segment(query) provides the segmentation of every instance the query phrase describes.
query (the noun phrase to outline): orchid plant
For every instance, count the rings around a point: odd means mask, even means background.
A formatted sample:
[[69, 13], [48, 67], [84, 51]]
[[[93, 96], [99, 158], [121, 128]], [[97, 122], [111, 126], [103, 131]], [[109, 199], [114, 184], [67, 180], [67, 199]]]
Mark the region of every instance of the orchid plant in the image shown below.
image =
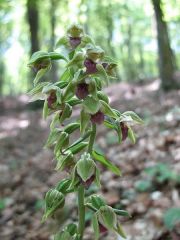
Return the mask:
[[[98, 240], [102, 234], [107, 234], [108, 231], [113, 231], [125, 238], [125, 234], [118, 219], [118, 215], [123, 216], [129, 216], [127, 211], [113, 208], [106, 203], [102, 196], [95, 194], [85, 197], [85, 191], [94, 183], [100, 188], [100, 174], [99, 165], [102, 164], [115, 174], [121, 175], [120, 169], [94, 148], [94, 144], [96, 136], [96, 130], [98, 125], [103, 125], [108, 128], [115, 130], [120, 143], [128, 138], [135, 144], [135, 136], [131, 127], [134, 123], [140, 124], [144, 121], [133, 111], [127, 111], [122, 113], [110, 106], [109, 99], [102, 89], [104, 85], [108, 84], [111, 79], [116, 78], [116, 72], [117, 62], [105, 54], [104, 50], [100, 47], [96, 45], [92, 38], [84, 32], [83, 28], [77, 24], [74, 24], [68, 28], [65, 36], [58, 41], [56, 47], [56, 52], [50, 52], [38, 51], [33, 54], [28, 64], [36, 73], [33, 89], [29, 93], [33, 101], [39, 99], [44, 101], [43, 114], [44, 119], [51, 115], [50, 133], [45, 146], [54, 149], [54, 154], [56, 161], [56, 171], [67, 171], [67, 178], [62, 180], [53, 188], [48, 191], [45, 196], [45, 212], [42, 221], [54, 216], [55, 212], [59, 209], [64, 207], [66, 196], [72, 193], [77, 193], [78, 205], [78, 223], [74, 222], [70, 223], [54, 235], [54, 240], [83, 240], [85, 227], [85, 215], [87, 211], [93, 211], [92, 224], [94, 231], [94, 239]], [[58, 60], [63, 61], [63, 71], [58, 82], [46, 82], [41, 79], [51, 68], [52, 61]], [[79, 114], [76, 121], [70, 122], [74, 107], [79, 106]], [[70, 137], [79, 130], [79, 138], [73, 143]]]

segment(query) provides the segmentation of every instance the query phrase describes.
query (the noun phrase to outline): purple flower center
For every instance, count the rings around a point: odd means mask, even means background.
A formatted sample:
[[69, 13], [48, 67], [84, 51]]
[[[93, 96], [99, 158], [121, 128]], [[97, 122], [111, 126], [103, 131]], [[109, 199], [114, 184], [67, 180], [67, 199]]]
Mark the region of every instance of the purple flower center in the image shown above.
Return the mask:
[[89, 94], [88, 89], [88, 84], [84, 83], [81, 83], [77, 85], [76, 94], [75, 92], [76, 96], [80, 99], [83, 99]]
[[93, 174], [86, 182], [82, 181], [82, 183], [86, 189], [88, 189], [92, 183], [94, 181], [95, 177]]
[[104, 121], [105, 116], [104, 115], [101, 111], [99, 111], [93, 115], [91, 115], [91, 122], [97, 124], [102, 124]]
[[99, 222], [99, 229], [101, 234], [104, 234], [108, 232], [106, 231], [108, 231], [106, 227], [105, 227], [101, 224]]
[[79, 37], [69, 37], [70, 44], [72, 48], [76, 48], [81, 42], [81, 38]]
[[128, 128], [126, 124], [122, 122], [120, 124], [122, 135], [122, 141], [123, 141], [127, 138], [128, 134]]
[[96, 73], [97, 71], [96, 67], [96, 63], [94, 62], [90, 59], [86, 59], [84, 62], [84, 66], [86, 67], [86, 73], [89, 74]]
[[56, 101], [57, 100], [56, 93], [55, 92], [51, 92], [47, 99], [48, 107], [49, 108], [53, 109], [53, 106], [52, 106]]

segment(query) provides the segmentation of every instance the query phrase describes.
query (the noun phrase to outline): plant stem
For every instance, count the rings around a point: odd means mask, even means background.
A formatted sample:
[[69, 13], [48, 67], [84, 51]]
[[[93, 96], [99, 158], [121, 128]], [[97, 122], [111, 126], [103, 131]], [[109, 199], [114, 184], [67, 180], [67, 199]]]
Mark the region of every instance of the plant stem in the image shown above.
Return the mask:
[[[79, 219], [78, 232], [80, 236], [80, 240], [83, 240], [83, 237], [85, 225], [85, 211], [84, 196], [85, 190], [83, 185], [80, 185], [78, 189], [78, 205]], [[88, 153], [92, 154], [93, 146], [96, 134], [96, 125], [94, 124], [92, 124], [92, 130], [89, 141], [88, 149]]]
[[88, 148], [88, 153], [90, 153], [91, 154], [93, 149], [93, 145], [95, 140], [96, 132], [96, 124], [92, 124], [92, 131], [90, 137]]
[[85, 212], [84, 197], [84, 186], [82, 185], [80, 185], [78, 189], [78, 203], [79, 219], [79, 223], [78, 230], [80, 237], [80, 239], [83, 239], [84, 230], [85, 226]]

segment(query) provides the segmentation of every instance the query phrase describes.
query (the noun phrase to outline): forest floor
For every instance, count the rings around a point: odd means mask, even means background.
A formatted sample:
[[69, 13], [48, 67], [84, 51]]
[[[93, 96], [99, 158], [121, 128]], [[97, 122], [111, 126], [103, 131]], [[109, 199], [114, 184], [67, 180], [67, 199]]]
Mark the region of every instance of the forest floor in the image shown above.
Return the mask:
[[[180, 105], [180, 91], [172, 91], [168, 93], [164, 93], [158, 90], [158, 80], [146, 85], [129, 85], [124, 83], [111, 85], [106, 90], [110, 96], [112, 106], [122, 111], [131, 110], [136, 111], [145, 121], [145, 125], [135, 127], [137, 141], [135, 145], [131, 144], [128, 140], [119, 145], [114, 133], [102, 126], [98, 130], [97, 147], [103, 151], [112, 162], [121, 168], [122, 177], [115, 176], [104, 168], [101, 168], [102, 193], [109, 204], [129, 211], [131, 218], [121, 218], [122, 224], [129, 240], [180, 240], [180, 228], [176, 225], [170, 232], [165, 225], [163, 219], [167, 210], [173, 208], [180, 208], [180, 165]], [[52, 151], [42, 148], [49, 133], [48, 124], [42, 119], [40, 110], [29, 110], [26, 105], [28, 101], [27, 95], [18, 98], [6, 97], [0, 100], [1, 109], [0, 116], [0, 239], [7, 240], [44, 240], [53, 239], [52, 234], [59, 226], [57, 220], [48, 220], [48, 223], [42, 224], [41, 220], [44, 204], [43, 199], [46, 191], [67, 175], [55, 171]], [[58, 217], [60, 225], [70, 216], [75, 221], [77, 210], [75, 206], [76, 197], [72, 194], [68, 198], [65, 210], [58, 213]], [[87, 223], [86, 240], [93, 240], [91, 233], [90, 223], [91, 213], [87, 213]], [[114, 235], [101, 237], [101, 239], [118, 239]], [[170, 215], [166, 222], [171, 224], [172, 220]], [[93, 192], [96, 188], [93, 186], [89, 191]]]

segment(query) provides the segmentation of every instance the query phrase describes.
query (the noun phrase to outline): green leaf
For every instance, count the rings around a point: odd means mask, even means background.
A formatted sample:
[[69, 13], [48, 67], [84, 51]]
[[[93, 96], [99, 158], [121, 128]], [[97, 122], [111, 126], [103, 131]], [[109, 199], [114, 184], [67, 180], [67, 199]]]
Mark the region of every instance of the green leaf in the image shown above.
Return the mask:
[[84, 101], [83, 104], [83, 108], [84, 106], [85, 111], [91, 114], [95, 114], [97, 111], [98, 113], [98, 111], [100, 107], [100, 102], [94, 99], [93, 97], [87, 96]]
[[172, 208], [168, 209], [164, 216], [164, 222], [166, 226], [169, 230], [172, 230], [177, 223], [180, 223], [180, 208]]
[[94, 214], [92, 218], [92, 225], [94, 230], [95, 236], [95, 240], [98, 240], [99, 238], [99, 234], [100, 236], [99, 231], [99, 225], [96, 214]]
[[64, 194], [66, 194], [67, 190], [68, 190], [71, 183], [71, 179], [64, 179], [62, 180], [57, 184], [55, 188], [56, 188], [56, 190]]
[[61, 59], [66, 61], [67, 63], [67, 59], [62, 55], [56, 52], [50, 52], [48, 53], [50, 58], [53, 60], [61, 60]]
[[111, 230], [112, 230], [116, 227], [117, 223], [117, 217], [112, 208], [112, 207], [105, 205], [107, 206], [102, 206], [98, 211], [97, 213], [98, 219], [99, 222], [108, 229]]
[[109, 78], [103, 66], [101, 65], [103, 64], [96, 64], [96, 67], [98, 71], [98, 75], [103, 78], [106, 84], [108, 85], [109, 83]]
[[94, 150], [93, 149], [92, 155], [94, 159], [98, 161], [104, 165], [110, 170], [117, 175], [121, 176], [119, 175], [121, 175], [120, 169], [113, 164], [108, 160], [101, 154]]
[[42, 76], [46, 74], [45, 73], [51, 68], [51, 65], [48, 66], [50, 67], [40, 69], [37, 73], [35, 78], [34, 81], [34, 85], [36, 85], [39, 81]]
[[62, 155], [63, 154], [59, 155], [58, 154], [57, 161], [58, 159], [56, 167], [55, 169], [58, 170], [70, 169], [71, 167], [75, 165], [74, 158], [73, 154], [69, 151], [67, 153]]
[[122, 237], [126, 239], [126, 236], [123, 230], [121, 225], [118, 223], [117, 226], [117, 228], [115, 229], [118, 234]]
[[102, 112], [106, 115], [113, 118], [117, 118], [117, 116], [113, 110], [114, 109], [110, 109], [112, 108], [105, 102], [106, 101], [100, 100], [100, 102], [102, 106]]
[[114, 212], [118, 215], [123, 216], [130, 217], [130, 215], [127, 211], [123, 210], [121, 210], [113, 208]]
[[69, 147], [69, 149], [73, 154], [77, 154], [78, 153], [86, 147], [87, 147], [88, 143], [89, 142], [81, 142], [71, 147]]
[[109, 56], [105, 56], [103, 59], [104, 62], [111, 64], [111, 63], [114, 64], [118, 65], [118, 60], [115, 59]]
[[102, 91], [98, 91], [97, 94], [97, 95], [100, 101], [101, 100], [102, 100], [108, 104], [109, 103], [109, 99], [107, 95], [103, 92]]
[[47, 105], [47, 100], [44, 101], [43, 112], [43, 118], [46, 119], [49, 113], [48, 104]]
[[64, 81], [68, 82], [71, 77], [72, 77], [71, 74], [69, 67], [68, 69], [66, 69], [62, 75], [61, 74], [60, 81]]
[[72, 97], [71, 99], [66, 102], [70, 105], [73, 106], [83, 103], [82, 102], [82, 100], [81, 100], [76, 97]]
[[84, 53], [79, 51], [80, 52], [76, 52], [71, 60], [70, 60], [66, 66], [67, 69], [68, 67], [76, 65], [77, 66], [82, 67], [83, 65], [84, 57], [85, 59]]
[[38, 51], [34, 53], [33, 53], [28, 64], [28, 66], [32, 66], [34, 63], [40, 61], [38, 60], [49, 59], [49, 54], [46, 52], [42, 51]]
[[77, 140], [70, 146], [66, 149], [66, 151], [71, 149], [75, 146], [82, 142], [90, 136], [91, 132], [92, 131], [87, 131], [84, 135]]
[[65, 132], [69, 134], [71, 134], [72, 133], [80, 127], [80, 124], [78, 123], [72, 123], [68, 124], [64, 129], [64, 133]]
[[77, 233], [77, 225], [73, 223], [71, 223], [67, 225], [66, 230], [66, 231], [70, 233], [71, 237], [72, 236], [76, 235], [74, 234]]
[[64, 109], [62, 111], [60, 115], [60, 116], [59, 120], [61, 124], [62, 124], [64, 120], [70, 117], [72, 113], [72, 106], [71, 106], [67, 103], [65, 103]]
[[45, 200], [45, 212], [42, 219], [43, 223], [48, 217], [52, 216], [57, 209], [58, 208], [60, 208], [64, 206], [65, 200], [64, 195], [60, 192], [55, 189], [51, 189], [46, 193]]
[[101, 208], [99, 207], [106, 206], [106, 204], [103, 198], [96, 194], [93, 195], [92, 194], [89, 198], [88, 196], [87, 203], [92, 205], [93, 207], [94, 208], [98, 210], [99, 209]]
[[90, 119], [90, 115], [83, 110], [85, 109], [82, 109], [80, 115], [80, 130], [81, 134], [84, 134], [89, 123]]
[[55, 113], [51, 122], [50, 127], [51, 131], [54, 127], [55, 128], [56, 123], [58, 122], [59, 124], [59, 111], [55, 112]]
[[124, 115], [131, 116], [131, 117], [134, 121], [135, 122], [141, 124], [145, 123], [144, 122], [135, 112], [131, 111], [127, 111], [122, 114]]
[[68, 46], [69, 44], [68, 37], [64, 37], [60, 38], [56, 44], [56, 48], [60, 47], [61, 46], [69, 47]]
[[62, 148], [68, 147], [67, 146], [69, 142], [69, 135], [65, 132], [61, 132], [57, 140], [57, 142], [54, 149], [54, 154], [55, 154], [62, 150]]
[[138, 181], [135, 183], [135, 187], [137, 191], [141, 192], [145, 192], [149, 191], [152, 187], [152, 184], [150, 180], [140, 180], [142, 181]]
[[62, 231], [62, 232], [55, 235], [54, 240], [72, 240], [72, 238], [69, 232], [65, 231]]
[[48, 137], [47, 141], [45, 145], [45, 147], [50, 147], [54, 144], [55, 144], [56, 141], [58, 137], [60, 130], [56, 128], [53, 128], [50, 133]]
[[135, 144], [136, 140], [133, 130], [132, 131], [131, 127], [128, 126], [128, 138], [130, 139], [133, 144]]

